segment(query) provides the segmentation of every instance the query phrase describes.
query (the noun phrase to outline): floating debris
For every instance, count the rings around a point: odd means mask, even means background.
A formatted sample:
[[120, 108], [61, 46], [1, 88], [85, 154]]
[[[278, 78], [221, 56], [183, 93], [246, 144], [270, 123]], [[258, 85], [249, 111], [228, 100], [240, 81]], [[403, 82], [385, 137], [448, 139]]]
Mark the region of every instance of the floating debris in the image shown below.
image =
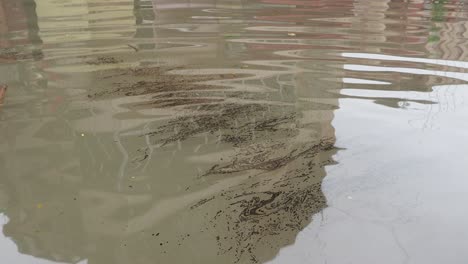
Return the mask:
[[[221, 192], [199, 200], [189, 206], [193, 214], [203, 213], [207, 219], [204, 231], [217, 230], [219, 225], [228, 227], [223, 234], [214, 235], [219, 250], [218, 255], [229, 255], [239, 263], [254, 263], [266, 261], [272, 257], [268, 252], [273, 252], [294, 241], [296, 234], [311, 221], [311, 216], [326, 207], [326, 200], [321, 189], [321, 182], [325, 174], [323, 167], [335, 163], [331, 158], [336, 151], [334, 147], [334, 136], [325, 134], [302, 141], [297, 139], [303, 132], [311, 133], [316, 131], [301, 123], [303, 113], [296, 111], [295, 105], [268, 103], [255, 101], [255, 93], [229, 93], [229, 88], [203, 83], [215, 80], [235, 80], [245, 76], [233, 74], [190, 75], [184, 76], [168, 73], [173, 69], [155, 67], [106, 70], [101, 73], [102, 80], [115, 88], [90, 92], [89, 97], [97, 100], [122, 96], [148, 95], [149, 101], [137, 106], [148, 108], [182, 109], [179, 113], [155, 126], [145, 135], [150, 137], [152, 145], [164, 147], [203, 135], [210, 135], [217, 138], [219, 142], [234, 147], [234, 152], [229, 156], [220, 158], [217, 163], [200, 173], [198, 178], [201, 185], [206, 179], [240, 177], [246, 179], [240, 184], [230, 186]], [[139, 155], [134, 161], [144, 161], [148, 156], [147, 150], [136, 150]], [[223, 98], [212, 91], [225, 89]], [[183, 241], [190, 238], [185, 236], [177, 242], [181, 246]], [[329, 111], [329, 106], [316, 105], [315, 108], [325, 107]], [[244, 100], [251, 95], [251, 101]], [[219, 208], [214, 211], [206, 208]], [[241, 98], [243, 103], [236, 103]]]
[[3, 104], [5, 96], [6, 96], [6, 92], [8, 87], [6, 84], [0, 84], [0, 105]]
[[220, 80], [234, 79], [248, 76], [244, 74], [221, 74], [199, 75], [185, 75], [169, 74], [171, 70], [182, 69], [179, 67], [166, 68], [158, 67], [139, 67], [133, 68], [105, 70], [100, 73], [102, 85], [97, 85], [93, 88], [100, 90], [91, 91], [88, 97], [94, 99], [103, 99], [122, 96], [131, 96], [153, 94], [155, 100], [146, 105], [153, 107], [169, 107], [181, 105], [216, 102], [220, 102], [220, 99], [192, 97], [193, 93], [189, 98], [174, 98], [175, 93], [196, 91], [199, 90], [219, 89], [220, 86], [201, 84], [201, 82]]
[[127, 46], [135, 50], [136, 53], [137, 51], [138, 53], [139, 49], [133, 45], [129, 44], [127, 44]]
[[110, 56], [100, 56], [96, 58], [96, 59], [85, 62], [90, 65], [96, 65], [111, 64], [115, 64], [122, 63], [123, 61], [122, 59], [118, 59], [114, 57]]

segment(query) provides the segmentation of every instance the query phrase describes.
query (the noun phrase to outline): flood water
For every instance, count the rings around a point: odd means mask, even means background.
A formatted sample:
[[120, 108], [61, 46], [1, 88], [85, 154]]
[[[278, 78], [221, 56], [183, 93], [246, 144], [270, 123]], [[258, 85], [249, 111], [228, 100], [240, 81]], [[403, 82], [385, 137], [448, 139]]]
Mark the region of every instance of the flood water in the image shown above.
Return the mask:
[[147, 0], [35, 0], [0, 0], [0, 263], [144, 264], [149, 263], [325, 263], [330, 264], [467, 263], [468, 259], [468, 120], [468, 2], [461, 0], [334, 0]]

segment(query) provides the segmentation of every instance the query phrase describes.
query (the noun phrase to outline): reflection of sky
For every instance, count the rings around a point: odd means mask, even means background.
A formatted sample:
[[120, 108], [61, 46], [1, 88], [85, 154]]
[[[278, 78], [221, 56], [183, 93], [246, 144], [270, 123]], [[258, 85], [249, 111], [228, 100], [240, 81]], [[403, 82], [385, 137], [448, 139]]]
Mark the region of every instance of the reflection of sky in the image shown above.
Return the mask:
[[[468, 167], [468, 133], [468, 104], [468, 84], [452, 85], [435, 85], [427, 92], [405, 91], [390, 91], [353, 88], [335, 91], [353, 98], [340, 99], [340, 110], [336, 111], [333, 125], [336, 129], [337, 146], [347, 150], [338, 153], [334, 158], [339, 164], [329, 168], [323, 186], [329, 205], [321, 214], [315, 216], [314, 221], [298, 235], [295, 245], [284, 248], [272, 263], [378, 263], [382, 264], [407, 263], [466, 263], [468, 256], [466, 249], [468, 242], [468, 211], [466, 204], [468, 197], [468, 182], [466, 178]], [[467, 74], [455, 71], [466, 67], [466, 63], [453, 61], [435, 60], [368, 54], [346, 54], [345, 57], [383, 61], [390, 60], [452, 66], [451, 71], [430, 70], [415, 68], [373, 66], [346, 64], [344, 69], [357, 72], [394, 72], [445, 77], [443, 81], [454, 79], [468, 81]], [[427, 100], [435, 104], [421, 104], [416, 107], [391, 108], [373, 102], [377, 100]], [[370, 85], [369, 83], [356, 81], [347, 83]]]
[[[17, 245], [10, 239], [3, 236], [3, 227], [8, 221], [8, 217], [0, 213], [0, 235], [1, 233], [0, 239], [1, 259], [2, 263], [28, 264], [32, 263], [37, 264], [56, 264], [61, 262], [53, 262], [49, 260], [39, 259], [35, 257], [27, 255], [20, 254], [17, 249]], [[78, 263], [79, 264], [86, 264], [86, 260]]]
[[[340, 103], [341, 109], [335, 113], [334, 125], [337, 130], [337, 146], [347, 149], [337, 155], [338, 165], [330, 169], [324, 181], [324, 191], [327, 195], [329, 207], [322, 214], [315, 217], [315, 221], [299, 235], [294, 247], [283, 249], [275, 263], [326, 263], [367, 263], [463, 263], [468, 257], [465, 247], [468, 243], [468, 232], [465, 225], [468, 220], [468, 210], [465, 203], [468, 199], [468, 182], [466, 176], [468, 156], [465, 151], [468, 147], [467, 124], [462, 121], [468, 118], [468, 107], [464, 104], [454, 111], [440, 113], [436, 124], [438, 129], [426, 130], [423, 134], [420, 128], [411, 125], [411, 120], [419, 118], [419, 112], [380, 106], [368, 101], [353, 99], [341, 99]], [[468, 87], [452, 87], [459, 90], [457, 95], [468, 101]]]

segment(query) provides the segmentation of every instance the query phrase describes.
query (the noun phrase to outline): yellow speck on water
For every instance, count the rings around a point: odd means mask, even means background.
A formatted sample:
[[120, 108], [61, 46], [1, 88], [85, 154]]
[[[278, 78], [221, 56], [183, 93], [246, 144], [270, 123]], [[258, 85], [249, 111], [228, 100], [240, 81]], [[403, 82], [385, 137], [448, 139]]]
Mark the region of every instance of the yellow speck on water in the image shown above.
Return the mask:
[[81, 137], [84, 137], [86, 135], [83, 133], [81, 133]]
[[40, 210], [43, 206], [43, 204], [39, 203], [37, 205], [38, 210], [39, 208]]

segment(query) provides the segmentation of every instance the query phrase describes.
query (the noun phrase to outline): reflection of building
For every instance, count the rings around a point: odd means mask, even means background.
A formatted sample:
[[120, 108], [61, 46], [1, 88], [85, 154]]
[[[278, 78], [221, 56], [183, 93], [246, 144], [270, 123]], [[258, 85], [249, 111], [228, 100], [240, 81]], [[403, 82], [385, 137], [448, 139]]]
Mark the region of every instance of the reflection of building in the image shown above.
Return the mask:
[[1, 34], [0, 43], [0, 84], [9, 83], [10, 85], [22, 81], [31, 82], [36, 81], [41, 78], [40, 74], [33, 63], [29, 63], [32, 59], [41, 59], [42, 54], [38, 45], [42, 42], [38, 36], [37, 19], [35, 15], [35, 6], [33, 1], [26, 1], [0, 0], [0, 36]]
[[24, 33], [28, 31], [26, 18], [24, 7], [21, 1], [5, 0], [0, 1], [0, 33], [2, 36], [15, 35], [15, 34], [20, 36], [23, 35], [23, 37], [18, 39], [10, 37], [11, 38], [6, 38], [2, 37], [0, 40], [0, 48], [11, 48], [18, 45], [30, 44]]

